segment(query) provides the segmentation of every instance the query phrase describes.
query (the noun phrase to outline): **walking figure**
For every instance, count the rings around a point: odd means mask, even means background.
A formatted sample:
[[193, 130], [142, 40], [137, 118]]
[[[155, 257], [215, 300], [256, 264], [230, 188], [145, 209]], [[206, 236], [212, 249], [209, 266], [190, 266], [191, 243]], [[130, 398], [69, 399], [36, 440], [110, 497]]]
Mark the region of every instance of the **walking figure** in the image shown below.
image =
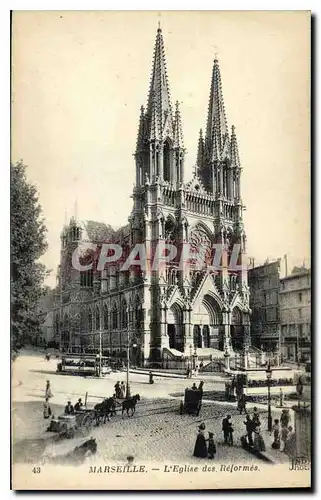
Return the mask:
[[49, 400], [50, 399], [46, 398], [43, 407], [43, 415], [44, 419], [48, 419], [51, 416], [52, 412], [50, 407]]
[[244, 421], [244, 423], [246, 427], [246, 436], [248, 441], [248, 445], [253, 446], [253, 433], [255, 430], [256, 426], [252, 419], [251, 419], [250, 415], [247, 414], [246, 417], [246, 421]]
[[206, 442], [204, 434], [205, 428], [205, 423], [201, 423], [198, 429], [199, 429], [198, 432], [194, 448], [193, 456], [200, 458], [206, 458], [207, 456], [207, 449]]
[[237, 410], [238, 408], [240, 414], [244, 413], [242, 412], [246, 413], [246, 396], [247, 395], [244, 394], [240, 395], [240, 396], [238, 400], [237, 406]]
[[45, 394], [45, 398], [46, 398], [50, 399], [52, 396], [53, 398], [53, 396], [50, 385], [50, 381], [48, 379], [46, 383]]
[[114, 387], [115, 388], [116, 398], [121, 399], [121, 390], [120, 383], [118, 380]]
[[255, 427], [259, 427], [260, 426], [260, 422], [259, 415], [258, 411], [256, 407], [254, 407], [253, 416], [252, 415], [252, 420], [255, 425]]
[[214, 442], [214, 434], [211, 432], [209, 432], [208, 445], [208, 450], [207, 448], [208, 453], [208, 457], [209, 459], [213, 459], [215, 457], [216, 451], [216, 446]]
[[231, 415], [227, 415], [222, 421], [222, 427], [224, 439], [224, 444], [231, 445], [233, 445], [233, 434], [234, 430], [232, 426], [231, 417]]
[[275, 419], [274, 422], [273, 429], [272, 427], [273, 435], [273, 441], [271, 447], [274, 449], [280, 449], [280, 430], [279, 419]]

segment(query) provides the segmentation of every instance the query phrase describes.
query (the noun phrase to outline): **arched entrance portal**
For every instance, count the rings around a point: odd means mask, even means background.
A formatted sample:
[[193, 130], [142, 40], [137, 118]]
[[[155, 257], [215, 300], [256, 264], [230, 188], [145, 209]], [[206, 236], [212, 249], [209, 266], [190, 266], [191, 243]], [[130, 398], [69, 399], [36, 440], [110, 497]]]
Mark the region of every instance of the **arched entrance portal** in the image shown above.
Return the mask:
[[182, 326], [182, 309], [178, 304], [174, 303], [169, 309], [167, 313], [167, 332], [169, 339], [169, 347], [175, 349], [179, 350], [183, 352], [184, 348]]
[[194, 347], [201, 348], [202, 348], [202, 337], [201, 326], [199, 325], [194, 325], [193, 330], [193, 339]]
[[244, 328], [242, 324], [242, 314], [241, 310], [237, 307], [235, 307], [232, 312], [231, 320], [230, 333], [231, 337], [232, 347], [235, 350], [239, 350], [243, 349], [244, 341]]
[[208, 314], [209, 322], [203, 325], [203, 347], [208, 347], [223, 350], [223, 346], [224, 342], [222, 334], [222, 330], [223, 318], [221, 308], [215, 297], [207, 293], [203, 298], [202, 303]]

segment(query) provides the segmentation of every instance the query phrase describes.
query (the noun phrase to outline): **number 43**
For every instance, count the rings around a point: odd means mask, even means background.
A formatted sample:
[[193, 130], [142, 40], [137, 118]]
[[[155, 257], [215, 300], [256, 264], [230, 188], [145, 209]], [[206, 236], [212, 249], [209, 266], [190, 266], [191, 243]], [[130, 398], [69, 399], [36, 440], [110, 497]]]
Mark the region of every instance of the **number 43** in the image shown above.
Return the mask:
[[34, 467], [32, 471], [32, 472], [36, 474], [41, 472], [41, 468], [39, 467]]

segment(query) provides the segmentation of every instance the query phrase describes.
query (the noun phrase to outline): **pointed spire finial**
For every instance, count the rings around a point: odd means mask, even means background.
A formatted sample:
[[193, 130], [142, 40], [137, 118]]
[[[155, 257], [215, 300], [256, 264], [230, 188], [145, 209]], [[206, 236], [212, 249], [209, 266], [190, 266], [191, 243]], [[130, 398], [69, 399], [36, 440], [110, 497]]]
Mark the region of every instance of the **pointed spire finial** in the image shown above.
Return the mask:
[[231, 134], [230, 151], [231, 165], [237, 168], [241, 167], [240, 166], [240, 162], [238, 148], [237, 139], [235, 131], [235, 127], [236, 126], [232, 125], [231, 130]]
[[214, 161], [220, 159], [224, 147], [226, 135], [228, 134], [228, 130], [223, 97], [220, 69], [217, 58], [215, 58], [213, 66], [208, 112], [206, 131], [206, 137], [205, 139], [207, 152], [210, 161]]
[[169, 85], [167, 77], [164, 44], [162, 32], [159, 25], [157, 32], [154, 51], [152, 72], [146, 112], [147, 124], [147, 129], [146, 131], [149, 138], [151, 134], [153, 120], [157, 120], [157, 136], [153, 137], [153, 139], [162, 140], [162, 137], [165, 127], [172, 137], [173, 131], [173, 119]]
[[158, 24], [158, 31], [161, 31], [161, 24], [159, 19]]
[[218, 62], [218, 57], [219, 53], [218, 48], [215, 44], [214, 47], [214, 62]]

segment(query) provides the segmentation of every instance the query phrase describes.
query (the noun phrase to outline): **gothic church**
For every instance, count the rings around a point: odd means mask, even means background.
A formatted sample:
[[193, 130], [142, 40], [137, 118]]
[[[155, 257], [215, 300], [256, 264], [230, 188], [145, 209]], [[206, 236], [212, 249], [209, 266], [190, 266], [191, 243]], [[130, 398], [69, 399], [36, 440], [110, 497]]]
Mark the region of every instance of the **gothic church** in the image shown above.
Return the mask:
[[[250, 345], [250, 323], [249, 292], [245, 262], [246, 238], [243, 223], [243, 206], [241, 196], [241, 171], [236, 134], [233, 125], [230, 132], [226, 120], [219, 63], [215, 57], [212, 72], [207, 121], [204, 133], [200, 131], [196, 164], [192, 180], [186, 182], [184, 172], [184, 150], [181, 115], [178, 102], [172, 107], [166, 64], [162, 31], [158, 28], [156, 38], [151, 81], [146, 108], [141, 107], [135, 156], [136, 170], [136, 183], [133, 193], [133, 208], [127, 225], [116, 231], [111, 226], [90, 221], [82, 222], [72, 218], [61, 233], [61, 252], [54, 313], [54, 334], [62, 347], [73, 352], [98, 352], [101, 345], [104, 355], [125, 357], [129, 337], [131, 361], [137, 366], [189, 357], [192, 351], [204, 359], [226, 352], [238, 351]], [[218, 270], [209, 265], [201, 269], [191, 263], [181, 268], [175, 260], [160, 269], [139, 271], [134, 267], [122, 272], [119, 262], [99, 272], [94, 270], [81, 272], [71, 267], [71, 256], [78, 243], [87, 241], [119, 243], [125, 251], [138, 243], [144, 246], [149, 256], [160, 242], [170, 242], [180, 248], [187, 242], [194, 248], [200, 247], [211, 253], [214, 244], [223, 244], [222, 268]], [[229, 268], [229, 258], [234, 244], [240, 244], [239, 263], [244, 264], [238, 272]]]

